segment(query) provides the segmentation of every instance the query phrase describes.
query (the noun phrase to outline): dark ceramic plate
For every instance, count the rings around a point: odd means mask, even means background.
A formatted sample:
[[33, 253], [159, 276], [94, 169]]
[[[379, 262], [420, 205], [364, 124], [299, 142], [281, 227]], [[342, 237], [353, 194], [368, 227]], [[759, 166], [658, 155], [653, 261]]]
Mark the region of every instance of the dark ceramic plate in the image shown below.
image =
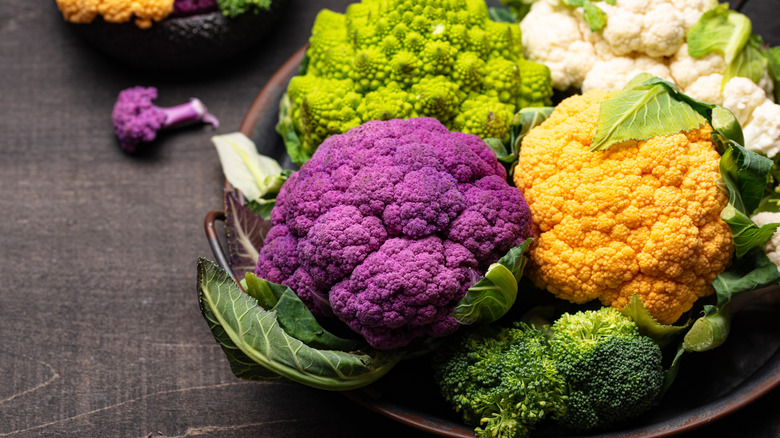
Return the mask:
[[[599, 433], [599, 437], [647, 438], [669, 436], [699, 427], [741, 408], [765, 394], [780, 383], [780, 286], [757, 292], [750, 297], [734, 303], [735, 312], [732, 323], [732, 332], [726, 344], [709, 352], [688, 355], [683, 358], [679, 375], [672, 388], [664, 398], [664, 403], [623, 429]], [[429, 366], [423, 358], [402, 363], [382, 379], [369, 387], [345, 393], [352, 400], [394, 420], [433, 434], [448, 437], [473, 437], [473, 428], [464, 425], [439, 396], [430, 376]], [[295, 74], [305, 51], [303, 47], [289, 59], [270, 80], [253, 103], [241, 124], [240, 131], [254, 140], [260, 153], [274, 157], [288, 167], [292, 164], [287, 157], [283, 143], [273, 129], [277, 119], [278, 103], [291, 76]], [[216, 257], [224, 265], [225, 259], [216, 236], [214, 221], [219, 219], [221, 212], [212, 212], [206, 219], [206, 229]], [[533, 437], [571, 436], [551, 425], [537, 428]]]
[[67, 23], [71, 28], [93, 47], [121, 62], [145, 69], [163, 71], [180, 71], [214, 64], [235, 56], [259, 42], [272, 28], [288, 0], [274, 0], [269, 10], [256, 13], [249, 13], [233, 18], [226, 17], [219, 11], [184, 17], [171, 17], [154, 24], [148, 29], [141, 29], [131, 22], [123, 23], [107, 23], [99, 17], [87, 24]]

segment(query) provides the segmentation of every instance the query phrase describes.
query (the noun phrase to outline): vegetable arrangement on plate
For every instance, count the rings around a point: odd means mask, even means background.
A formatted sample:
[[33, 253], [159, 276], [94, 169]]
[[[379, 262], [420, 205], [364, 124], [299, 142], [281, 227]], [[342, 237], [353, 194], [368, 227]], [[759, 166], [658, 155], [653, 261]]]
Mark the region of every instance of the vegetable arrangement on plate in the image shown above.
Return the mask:
[[[680, 23], [662, 30], [682, 34], [664, 43], [668, 54], [639, 53], [662, 38], [621, 47], [614, 32], [628, 26], [625, 9], [641, 7], [631, 2], [506, 2], [510, 9], [488, 9], [482, 0], [446, 1], [363, 0], [340, 14], [325, 10], [316, 18], [307, 56], [281, 102], [277, 127], [298, 170], [290, 171], [258, 153], [251, 140], [239, 133], [213, 137], [230, 188], [225, 192], [225, 225], [230, 267], [199, 260], [198, 283], [201, 310], [236, 375], [251, 380], [286, 379], [327, 390], [350, 390], [372, 384], [405, 359], [426, 358], [442, 396], [479, 437], [525, 437], [544, 420], [574, 432], [593, 432], [620, 426], [653, 408], [671, 386], [685, 355], [710, 350], [728, 340], [732, 299], [780, 283], [772, 244], [779, 220], [766, 217], [779, 210], [773, 148], [780, 147], [780, 119], [767, 116], [777, 106], [770, 88], [777, 79], [777, 51], [762, 47], [743, 15], [706, 1], [681, 10]], [[533, 44], [520, 45], [519, 28], [541, 11], [567, 15], [572, 28], [597, 48], [611, 47], [616, 57], [670, 56], [686, 44], [690, 59], [722, 57], [718, 81], [724, 92], [714, 101], [702, 99], [669, 77], [640, 67], [614, 90], [593, 87], [550, 106], [556, 67], [534, 63]], [[670, 8], [670, 3], [644, 2], [644, 20]]]

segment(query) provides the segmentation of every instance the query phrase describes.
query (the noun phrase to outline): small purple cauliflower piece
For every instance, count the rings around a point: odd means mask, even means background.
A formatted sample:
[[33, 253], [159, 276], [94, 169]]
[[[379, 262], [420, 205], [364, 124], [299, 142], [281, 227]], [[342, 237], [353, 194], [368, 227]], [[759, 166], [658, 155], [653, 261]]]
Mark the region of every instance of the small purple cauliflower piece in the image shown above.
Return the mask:
[[156, 138], [158, 131], [167, 128], [198, 122], [208, 123], [215, 128], [219, 125], [217, 118], [208, 112], [204, 104], [196, 98], [191, 99], [188, 103], [166, 108], [156, 106], [153, 102], [158, 96], [157, 88], [136, 86], [121, 91], [113, 108], [112, 117], [115, 133], [123, 150], [130, 153], [135, 152], [139, 144], [151, 142]]
[[336, 317], [378, 349], [399, 348], [420, 337], [444, 337], [459, 327], [450, 311], [467, 292], [475, 272], [482, 273], [510, 249], [533, 235], [531, 213], [520, 191], [506, 183], [506, 172], [483, 140], [473, 134], [451, 133], [438, 121], [429, 117], [404, 120], [372, 121], [327, 139], [307, 162], [283, 184], [271, 215], [272, 226], [257, 262], [256, 273], [261, 278], [290, 287], [317, 317]]

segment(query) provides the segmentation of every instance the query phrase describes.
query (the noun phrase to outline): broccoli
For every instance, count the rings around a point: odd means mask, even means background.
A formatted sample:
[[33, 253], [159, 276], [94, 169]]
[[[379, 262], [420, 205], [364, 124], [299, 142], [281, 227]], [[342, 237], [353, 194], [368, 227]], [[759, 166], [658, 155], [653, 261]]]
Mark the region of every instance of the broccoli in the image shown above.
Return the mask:
[[159, 130], [196, 122], [203, 122], [212, 125], [215, 129], [219, 124], [218, 119], [207, 111], [206, 107], [199, 99], [193, 98], [189, 102], [172, 107], [164, 108], [156, 106], [153, 102], [157, 97], [158, 93], [156, 87], [148, 87], [136, 86], [120, 91], [112, 111], [112, 119], [115, 133], [123, 150], [130, 153], [135, 152], [139, 145], [153, 141]]
[[560, 420], [560, 426], [579, 432], [605, 428], [635, 417], [649, 410], [661, 392], [664, 380], [660, 348], [649, 338], [639, 334], [638, 328], [631, 318], [610, 307], [604, 307], [599, 310], [565, 314], [556, 320], [552, 326], [553, 334], [550, 342], [552, 357], [560, 374], [568, 385], [568, 411]]
[[271, 0], [217, 0], [218, 7], [226, 17], [235, 17], [249, 12], [258, 13], [262, 10], [268, 10], [271, 4]]
[[566, 385], [551, 358], [546, 337], [540, 330], [523, 325], [515, 327], [496, 328], [492, 326], [482, 326], [474, 330], [459, 333], [433, 354], [434, 377], [444, 398], [460, 413], [467, 424], [475, 427], [476, 437], [515, 438], [528, 436], [535, 424], [546, 418], [556, 419], [566, 414]]
[[345, 14], [324, 10], [317, 15], [312, 29], [306, 60], [299, 74], [291, 79], [280, 109], [283, 115], [276, 129], [285, 139], [290, 156], [298, 164], [306, 161], [321, 143], [331, 135], [342, 133], [366, 121], [399, 118], [434, 117], [450, 129], [509, 142], [512, 117], [521, 107], [550, 105], [553, 91], [548, 67], [523, 59], [520, 34], [516, 24], [491, 22], [484, 0], [428, 0], [420, 1], [398, 0], [367, 0], [349, 6]]

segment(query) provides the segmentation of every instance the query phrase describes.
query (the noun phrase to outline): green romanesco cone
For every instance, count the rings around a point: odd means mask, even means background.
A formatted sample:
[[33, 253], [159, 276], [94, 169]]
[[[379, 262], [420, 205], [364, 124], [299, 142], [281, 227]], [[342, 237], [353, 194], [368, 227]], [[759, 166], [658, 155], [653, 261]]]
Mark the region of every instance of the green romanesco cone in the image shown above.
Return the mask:
[[305, 71], [291, 80], [280, 112], [286, 116], [277, 126], [294, 161], [299, 164], [306, 161], [326, 137], [340, 133], [369, 120], [391, 118], [436, 117], [449, 129], [509, 141], [512, 115], [525, 106], [549, 106], [552, 94], [549, 69], [522, 58], [520, 28], [515, 24], [490, 21], [485, 0], [364, 0], [350, 5], [344, 15], [324, 9], [319, 13], [312, 28]]
[[523, 59], [518, 62], [520, 73], [521, 82], [516, 105], [520, 108], [550, 106], [552, 105], [551, 97], [553, 92], [549, 68], [545, 65]]

